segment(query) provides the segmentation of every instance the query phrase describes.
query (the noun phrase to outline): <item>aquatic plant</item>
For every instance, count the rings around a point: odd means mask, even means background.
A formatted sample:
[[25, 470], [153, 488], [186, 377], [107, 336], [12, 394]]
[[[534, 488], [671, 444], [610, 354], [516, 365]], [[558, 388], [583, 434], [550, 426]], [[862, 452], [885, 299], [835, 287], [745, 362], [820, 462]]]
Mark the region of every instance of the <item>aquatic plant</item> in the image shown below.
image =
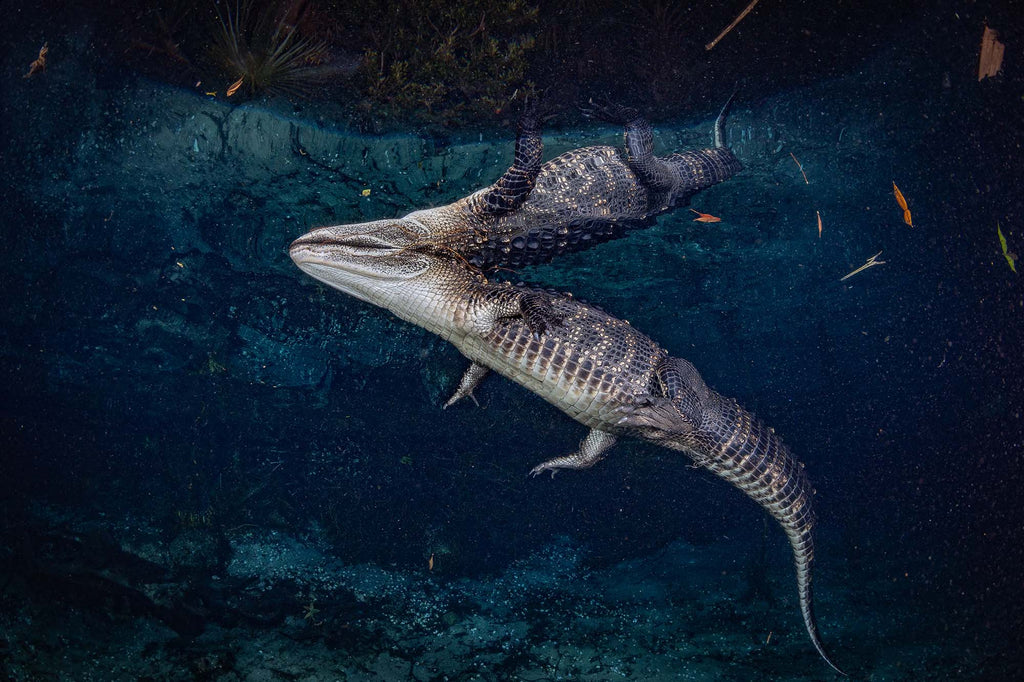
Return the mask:
[[463, 117], [494, 117], [517, 94], [525, 96], [533, 87], [525, 78], [528, 53], [534, 45], [534, 36], [529, 30], [536, 20], [537, 10], [522, 0], [471, 0], [460, 3], [438, 0], [396, 2], [389, 0], [370, 0], [361, 4], [363, 41], [366, 46], [361, 70], [368, 107], [376, 114], [384, 113], [394, 116], [407, 116], [437, 122], [450, 122]]
[[170, 0], [165, 3], [157, 3], [134, 16], [124, 17], [130, 42], [127, 50], [140, 53], [150, 58], [157, 55], [169, 63], [190, 66], [191, 62], [181, 46], [186, 27], [194, 19], [196, 0]]
[[214, 57], [235, 79], [232, 89], [245, 88], [249, 93], [262, 92], [305, 95], [332, 75], [332, 69], [326, 68], [327, 48], [324, 42], [299, 35], [298, 26], [306, 10], [306, 0], [287, 0], [267, 3], [257, 10], [253, 0], [236, 1], [233, 7], [225, 2], [223, 13], [220, 6], [215, 4], [219, 29], [213, 49]]

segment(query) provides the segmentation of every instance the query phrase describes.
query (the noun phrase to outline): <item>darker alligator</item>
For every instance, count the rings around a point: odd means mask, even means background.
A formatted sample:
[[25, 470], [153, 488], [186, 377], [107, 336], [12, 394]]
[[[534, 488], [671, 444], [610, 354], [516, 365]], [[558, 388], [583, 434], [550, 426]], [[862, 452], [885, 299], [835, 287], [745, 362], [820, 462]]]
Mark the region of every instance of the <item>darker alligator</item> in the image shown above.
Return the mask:
[[696, 193], [730, 178], [743, 167], [724, 141], [723, 126], [731, 102], [731, 97], [717, 117], [714, 128], [715, 147], [655, 157], [651, 125], [633, 109], [619, 106], [591, 106], [588, 115], [625, 126], [625, 151], [611, 146], [590, 146], [569, 151], [543, 164], [539, 114], [530, 105], [519, 120], [513, 165], [492, 185], [448, 205], [415, 211], [404, 217], [352, 225], [356, 229], [367, 226], [402, 226], [419, 235], [422, 240], [455, 252], [472, 264], [485, 270], [501, 266], [510, 268], [547, 262], [562, 254], [579, 251], [625, 235], [628, 231], [650, 225], [657, 216], [676, 207], [686, 206]]
[[820, 640], [813, 609], [811, 576], [814, 558], [811, 490], [802, 468], [775, 434], [738, 404], [710, 389], [690, 362], [670, 356], [661, 346], [623, 321], [566, 295], [489, 281], [480, 270], [422, 240], [405, 225], [392, 224], [327, 226], [310, 232], [291, 244], [290, 255], [303, 271], [330, 286], [378, 306], [451, 342], [472, 362], [449, 404], [467, 395], [491, 369], [522, 385], [591, 429], [577, 451], [536, 465], [532, 474], [590, 467], [604, 457], [620, 436], [634, 436], [689, 455], [694, 464], [733, 484], [762, 506], [785, 529], [795, 559], [799, 600], [805, 626], [816, 649], [833, 668]]

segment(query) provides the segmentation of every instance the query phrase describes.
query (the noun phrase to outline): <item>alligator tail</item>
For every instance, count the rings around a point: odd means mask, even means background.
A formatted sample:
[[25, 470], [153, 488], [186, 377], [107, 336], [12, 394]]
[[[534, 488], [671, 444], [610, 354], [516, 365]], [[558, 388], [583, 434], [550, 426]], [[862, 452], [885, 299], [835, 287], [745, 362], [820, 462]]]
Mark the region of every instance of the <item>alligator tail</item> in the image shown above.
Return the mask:
[[735, 89], [723, 106], [714, 124], [714, 140], [715, 148], [724, 148], [724, 124], [730, 108], [736, 93]]
[[828, 657], [820, 638], [813, 608], [812, 569], [814, 560], [813, 531], [815, 522], [811, 502], [812, 490], [809, 485], [801, 463], [795, 460], [775, 433], [734, 401], [711, 391], [704, 405], [702, 424], [688, 438], [696, 462], [740, 489], [770, 513], [785, 531], [793, 551], [797, 578], [799, 602], [806, 629], [814, 646], [825, 661], [838, 672], [845, 675]]
[[672, 154], [663, 161], [676, 167], [679, 178], [674, 193], [669, 200], [670, 206], [680, 206], [687, 205], [693, 196], [703, 190], [727, 180], [743, 169], [743, 165], [729, 148], [724, 143], [724, 124], [735, 95], [735, 90], [722, 108], [714, 124], [714, 147]]
[[676, 153], [666, 157], [666, 162], [673, 164], [678, 168], [679, 181], [676, 189], [669, 201], [670, 207], [686, 206], [692, 197], [703, 190], [727, 180], [743, 169], [742, 164], [728, 147], [717, 147]]

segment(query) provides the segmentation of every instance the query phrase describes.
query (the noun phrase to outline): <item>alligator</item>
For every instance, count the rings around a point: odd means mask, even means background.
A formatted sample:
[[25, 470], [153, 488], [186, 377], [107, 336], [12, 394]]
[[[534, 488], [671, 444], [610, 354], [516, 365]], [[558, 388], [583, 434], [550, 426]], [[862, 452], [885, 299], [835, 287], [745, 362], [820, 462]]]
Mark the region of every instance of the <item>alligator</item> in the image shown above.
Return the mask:
[[359, 299], [378, 306], [451, 342], [471, 363], [447, 406], [471, 394], [482, 379], [492, 370], [524, 386], [591, 429], [575, 452], [546, 461], [533, 468], [530, 474], [588, 468], [601, 460], [620, 437], [632, 436], [687, 454], [692, 462], [736, 486], [763, 507], [784, 528], [794, 555], [800, 608], [806, 629], [817, 652], [838, 672], [823, 648], [813, 610], [811, 574], [814, 557], [812, 532], [814, 525], [810, 488], [803, 469], [776, 434], [735, 402], [710, 389], [690, 362], [673, 356], [631, 325], [569, 295], [508, 283], [490, 282], [481, 270], [422, 240], [402, 224], [384, 224], [317, 228], [293, 242], [289, 252], [296, 265], [311, 277]]
[[517, 267], [547, 262], [561, 254], [579, 251], [622, 236], [629, 231], [652, 224], [657, 215], [687, 204], [696, 193], [726, 180], [742, 169], [741, 163], [724, 143], [724, 122], [733, 97], [729, 98], [714, 124], [714, 147], [657, 157], [653, 152], [653, 133], [650, 124], [634, 109], [616, 105], [593, 105], [585, 110], [589, 116], [624, 125], [625, 151], [612, 146], [591, 146], [572, 150], [542, 164], [543, 145], [536, 105], [528, 106], [518, 122], [513, 163], [495, 183], [448, 205], [414, 211], [404, 217], [351, 225], [378, 229], [400, 226], [460, 255], [473, 265], [484, 269]]

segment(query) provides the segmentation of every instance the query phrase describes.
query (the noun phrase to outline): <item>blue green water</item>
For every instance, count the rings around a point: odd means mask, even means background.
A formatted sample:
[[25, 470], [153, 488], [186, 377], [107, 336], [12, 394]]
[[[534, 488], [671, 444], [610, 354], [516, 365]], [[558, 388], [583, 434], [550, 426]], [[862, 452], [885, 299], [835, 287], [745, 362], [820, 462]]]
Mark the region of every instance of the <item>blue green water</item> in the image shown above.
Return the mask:
[[[496, 376], [484, 381], [472, 403], [441, 411], [466, 362], [445, 342], [382, 311], [312, 283], [287, 258], [288, 242], [314, 226], [391, 217], [455, 200], [493, 181], [511, 161], [513, 133], [498, 123], [438, 128], [393, 122], [367, 129], [327, 98], [254, 97], [238, 104], [112, 56], [106, 10], [86, 6], [9, 13], [16, 27], [3, 38], [3, 268], [0, 274], [0, 469], [3, 513], [0, 580], [0, 672], [12, 679], [639, 679], [827, 679], [831, 675], [803, 633], [785, 537], [754, 503], [673, 453], [626, 441], [595, 469], [529, 480], [533, 465], [576, 448], [586, 429], [526, 391]], [[816, 608], [824, 639], [837, 663], [857, 679], [1013, 679], [1024, 670], [1020, 628], [1023, 292], [1011, 255], [1024, 251], [1020, 21], [998, 4], [965, 7], [893, 8], [902, 28], [872, 27], [865, 10], [853, 11], [845, 31], [841, 9], [760, 6], [707, 56], [709, 73], [658, 101], [658, 80], [677, 76], [651, 67], [649, 83], [604, 81], [606, 91], [652, 113], [658, 154], [710, 145], [710, 123], [731, 87], [725, 75], [743, 72], [726, 135], [746, 170], [694, 199], [694, 209], [723, 218], [708, 225], [682, 209], [623, 239], [509, 276], [570, 292], [624, 319], [700, 369], [707, 383], [770, 423], [802, 462], [817, 492]], [[619, 130], [580, 119], [567, 89], [548, 91], [559, 115], [545, 128], [545, 159], [576, 146], [621, 143]], [[1001, 75], [977, 81], [977, 49], [986, 16], [1005, 35], [1006, 57]], [[21, 78], [45, 41], [51, 58], [44, 74]], [[775, 34], [785, 43], [757, 58], [761, 38]], [[892, 183], [906, 196], [914, 226], [906, 225]], [[878, 252], [883, 263], [839, 281]], [[723, 24], [742, 7], [721, 7], [715, 21]]]

